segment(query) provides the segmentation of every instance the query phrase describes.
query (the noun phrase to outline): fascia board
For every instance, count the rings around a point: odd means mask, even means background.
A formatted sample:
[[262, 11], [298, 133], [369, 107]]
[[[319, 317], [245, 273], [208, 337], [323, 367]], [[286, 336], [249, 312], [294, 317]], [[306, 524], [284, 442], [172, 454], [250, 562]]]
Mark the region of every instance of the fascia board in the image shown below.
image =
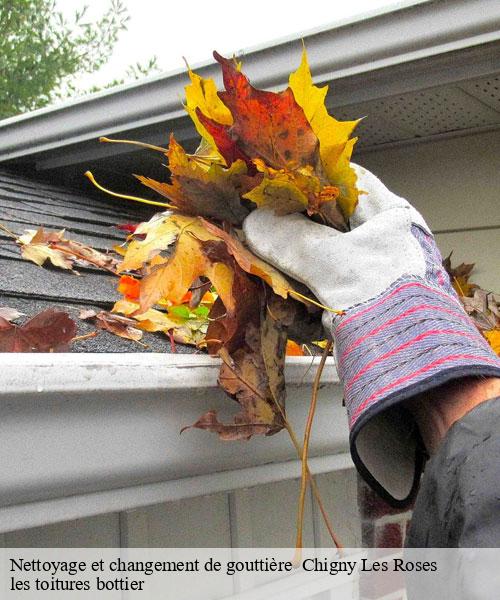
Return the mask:
[[[440, 68], [427, 75], [427, 85], [439, 85], [441, 75], [446, 75], [447, 67], [446, 57], [457, 51], [494, 44], [500, 40], [500, 3], [496, 0], [449, 0], [404, 4], [396, 10], [330, 28], [317, 30], [303, 36], [316, 83], [334, 82], [342, 95], [342, 79], [348, 81], [348, 90], [357, 90], [356, 82], [367, 74], [384, 69], [390, 74], [390, 68], [424, 58], [441, 56]], [[187, 79], [186, 71], [177, 71], [142, 82], [75, 101], [59, 107], [45, 109], [0, 122], [0, 161], [23, 157], [95, 139], [101, 135], [110, 135], [159, 123], [175, 125], [185, 122], [181, 104]], [[300, 39], [288, 39], [244, 52], [245, 70], [257, 87], [272, 89], [285, 86], [292, 66], [299, 63], [301, 48]], [[476, 58], [479, 72], [468, 75], [476, 77], [499, 66], [487, 56], [484, 61], [479, 54]], [[218, 67], [211, 62], [197, 69], [201, 76], [219, 78]], [[360, 101], [355, 92], [350, 101]], [[467, 74], [462, 71], [455, 76], [462, 78]], [[344, 94], [342, 104], [350, 99]]]
[[[179, 436], [181, 426], [192, 423], [206, 410], [217, 409], [222, 420], [229, 420], [238, 409], [217, 387], [218, 361], [206, 356], [151, 354], [0, 354], [0, 465], [0, 532], [111, 511], [125, 510], [154, 503], [299, 477], [300, 469], [295, 452], [285, 431], [270, 437], [258, 437], [246, 442], [222, 442], [213, 434], [192, 429]], [[349, 467], [347, 423], [334, 363], [330, 359], [325, 369], [310, 451], [313, 468], [318, 472]], [[306, 419], [317, 358], [290, 357], [286, 366], [288, 418], [300, 436]]]
[[[147, 392], [186, 389], [217, 389], [217, 375], [221, 360], [206, 355], [154, 353], [0, 353], [0, 399], [8, 397], [11, 402], [37, 392], [39, 399], [59, 393], [72, 394], [99, 392], [104, 394], [119, 392], [132, 393], [136, 390]], [[286, 380], [291, 385], [310, 385], [313, 381], [318, 357], [286, 357]], [[328, 359], [321, 381], [334, 384], [339, 382], [333, 359]]]

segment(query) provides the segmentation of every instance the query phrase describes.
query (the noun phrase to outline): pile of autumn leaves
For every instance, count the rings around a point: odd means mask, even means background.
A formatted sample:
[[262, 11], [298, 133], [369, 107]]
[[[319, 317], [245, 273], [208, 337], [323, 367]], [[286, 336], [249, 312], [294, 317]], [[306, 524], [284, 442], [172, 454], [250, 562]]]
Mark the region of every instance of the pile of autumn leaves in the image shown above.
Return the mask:
[[[256, 434], [273, 434], [284, 427], [285, 384], [283, 371], [286, 345], [294, 325], [310, 320], [310, 312], [322, 313], [316, 306], [281, 273], [252, 254], [242, 243], [241, 226], [244, 219], [254, 207], [269, 206], [280, 214], [304, 212], [323, 223], [342, 229], [357, 203], [356, 176], [349, 163], [355, 139], [349, 138], [358, 121], [339, 122], [328, 114], [324, 102], [327, 89], [314, 87], [305, 52], [299, 69], [290, 76], [289, 87], [279, 94], [255, 89], [235, 61], [215, 55], [222, 69], [225, 91], [218, 92], [214, 82], [189, 72], [191, 82], [186, 89], [186, 108], [201, 136], [201, 142], [195, 154], [188, 154], [171, 135], [167, 153], [170, 183], [138, 176], [140, 181], [167, 199], [169, 211], [156, 215], [131, 235], [119, 271], [127, 273], [122, 283], [126, 297], [114, 310], [139, 319], [168, 319], [173, 307], [183, 307], [193, 314], [184, 324], [184, 339], [174, 318], [170, 325], [176, 339], [205, 345], [209, 353], [222, 359], [219, 382], [223, 389], [240, 404], [240, 410], [232, 423], [221, 423], [213, 411], [204, 414], [193, 426], [217, 432], [223, 439], [244, 439]], [[156, 306], [168, 312], [160, 318]], [[205, 319], [198, 312], [208, 311]]]

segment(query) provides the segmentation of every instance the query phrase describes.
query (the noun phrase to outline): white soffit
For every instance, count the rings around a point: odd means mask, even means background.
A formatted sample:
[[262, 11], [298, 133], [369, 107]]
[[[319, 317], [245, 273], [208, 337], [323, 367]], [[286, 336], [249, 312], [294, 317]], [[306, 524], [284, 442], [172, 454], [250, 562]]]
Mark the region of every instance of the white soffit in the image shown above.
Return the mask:
[[333, 112], [337, 118], [348, 119], [364, 117], [357, 130], [359, 148], [364, 150], [375, 149], [399, 142], [411, 142], [446, 135], [455, 135], [493, 129], [500, 127], [500, 75], [460, 83], [390, 96], [381, 99], [334, 108]]

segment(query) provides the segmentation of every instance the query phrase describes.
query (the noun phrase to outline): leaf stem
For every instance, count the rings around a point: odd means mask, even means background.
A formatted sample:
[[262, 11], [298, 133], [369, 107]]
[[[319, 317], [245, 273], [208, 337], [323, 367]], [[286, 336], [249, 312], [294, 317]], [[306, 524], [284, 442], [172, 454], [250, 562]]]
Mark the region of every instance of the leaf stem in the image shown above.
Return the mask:
[[308, 297], [301, 294], [294, 290], [290, 289], [286, 291], [291, 295], [301, 299], [302, 300], [317, 306], [329, 312], [340, 315], [344, 315], [346, 311], [334, 309], [326, 306]]
[[165, 154], [168, 152], [168, 149], [154, 145], [142, 142], [130, 140], [115, 139], [111, 139], [106, 137], [100, 137], [99, 140], [101, 142], [126, 144], [138, 146], [143, 148], [161, 152]]
[[[312, 478], [308, 469], [308, 451], [313, 419], [316, 407], [320, 381], [326, 361], [332, 347], [332, 342], [328, 341], [323, 351], [320, 363], [317, 370], [314, 381], [310, 408], [304, 434], [304, 440], [301, 453], [302, 465], [302, 471], [301, 486], [298, 510], [297, 521], [296, 556], [296, 561], [300, 555], [303, 543], [303, 527], [305, 499], [308, 477], [310, 480], [313, 489]], [[341, 544], [333, 530], [329, 526], [328, 530], [337, 548], [342, 548]]]
[[119, 198], [133, 201], [141, 203], [150, 205], [159, 206], [172, 209], [176, 209], [176, 207], [170, 204], [161, 202], [144, 199], [139, 197], [116, 193], [109, 190], [97, 183], [93, 175], [90, 171], [86, 171], [84, 174], [92, 183], [96, 187], [102, 191], [112, 196]]
[[[306, 457], [305, 467], [307, 476], [310, 482], [311, 488], [314, 495], [329, 534], [337, 549], [342, 549], [343, 547], [334, 531], [327, 512], [322, 501], [320, 491], [308, 466]], [[283, 420], [284, 425], [295, 448], [299, 458], [303, 457], [303, 450], [300, 444], [292, 426], [289, 422], [283, 408], [271, 390], [271, 396]], [[234, 367], [227, 359], [224, 355], [219, 353], [220, 358], [239, 380], [245, 385], [254, 393], [265, 400], [262, 395], [247, 382], [242, 379]], [[321, 372], [318, 374], [321, 376]], [[321, 371], [322, 368], [320, 363]]]
[[5, 232], [8, 236], [16, 240], [16, 241], [20, 241], [19, 240], [18, 236], [2, 224], [0, 222], [0, 229]]

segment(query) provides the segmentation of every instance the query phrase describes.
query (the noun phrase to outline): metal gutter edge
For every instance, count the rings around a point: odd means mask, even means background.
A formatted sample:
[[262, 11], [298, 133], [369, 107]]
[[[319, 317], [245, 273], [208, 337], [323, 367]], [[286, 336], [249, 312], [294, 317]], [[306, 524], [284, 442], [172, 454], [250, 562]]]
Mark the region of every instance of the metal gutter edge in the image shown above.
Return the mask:
[[[78, 495], [9, 506], [0, 507], [0, 533], [2, 533], [107, 513], [123, 511], [169, 501], [173, 501], [240, 489], [275, 482], [298, 478], [300, 476], [301, 462], [297, 460], [291, 460], [252, 467], [149, 484]], [[313, 474], [318, 474], [348, 469], [354, 466], [348, 453], [309, 458], [309, 466]]]
[[[74, 353], [5, 353], [0, 355], [0, 401], [7, 396], [10, 401], [35, 393], [39, 399], [56, 394], [98, 393], [102, 396], [119, 392], [139, 390], [143, 392], [163, 390], [200, 389], [216, 388], [220, 360], [203, 355], [151, 353], [147, 354], [131, 353], [122, 354], [108, 353], [96, 354]], [[288, 357], [286, 363], [286, 380], [289, 385], [299, 385], [312, 383], [319, 357]], [[338, 379], [332, 357], [327, 363], [321, 380], [327, 383], [337, 383]]]
[[[396, 11], [373, 15], [368, 18], [305, 34], [303, 38], [307, 47], [312, 70], [318, 83], [369, 73], [375, 70], [445, 53], [490, 43], [500, 40], [500, 3], [496, 0], [436, 0], [417, 4], [398, 6]], [[181, 104], [187, 79], [186, 72], [178, 71], [173, 73], [106, 93], [100, 94], [59, 107], [41, 110], [0, 122], [0, 162], [30, 155], [112, 134], [162, 122], [175, 122], [184, 116]], [[256, 86], [271, 89], [286, 85], [290, 70], [300, 61], [301, 44], [298, 38], [278, 42], [274, 44], [244, 52], [245, 69]], [[212, 63], [198, 69], [199, 75], [219, 79], [217, 66]]]

